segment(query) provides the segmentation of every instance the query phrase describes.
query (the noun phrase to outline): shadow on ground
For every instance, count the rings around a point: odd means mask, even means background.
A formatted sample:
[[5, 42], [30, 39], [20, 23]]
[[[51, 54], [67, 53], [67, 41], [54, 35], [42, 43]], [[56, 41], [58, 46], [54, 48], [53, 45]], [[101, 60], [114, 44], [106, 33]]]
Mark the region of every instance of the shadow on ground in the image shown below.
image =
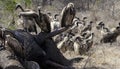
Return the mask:
[[82, 69], [104, 69], [106, 68], [98, 67], [86, 67], [84, 68]]

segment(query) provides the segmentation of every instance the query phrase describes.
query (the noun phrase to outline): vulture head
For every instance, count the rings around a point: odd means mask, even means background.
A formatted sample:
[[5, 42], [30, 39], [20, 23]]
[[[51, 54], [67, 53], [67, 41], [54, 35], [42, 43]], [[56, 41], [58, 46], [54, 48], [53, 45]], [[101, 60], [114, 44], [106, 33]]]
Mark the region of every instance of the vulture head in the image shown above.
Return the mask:
[[69, 3], [67, 6], [67, 8], [70, 8], [71, 15], [74, 10], [74, 4], [73, 3]]
[[50, 16], [52, 16], [52, 14], [50, 12], [46, 13]]
[[88, 17], [83, 17], [83, 20], [86, 20], [87, 18]]
[[88, 25], [89, 26], [91, 27], [93, 25], [93, 21], [90, 21]]
[[120, 23], [119, 21], [119, 25], [120, 27]]
[[86, 25], [87, 17], [83, 17], [82, 21], [84, 26]]
[[116, 30], [113, 32], [116, 33], [120, 34], [120, 27], [116, 27]]
[[74, 8], [74, 4], [72, 3], [68, 3], [67, 8], [71, 7]]
[[54, 17], [54, 19], [57, 19], [57, 16], [59, 16], [59, 14], [55, 14]]
[[38, 5], [37, 9], [40, 17], [41, 12], [41, 8], [43, 7], [39, 6]]
[[102, 22], [98, 23], [98, 25], [96, 27], [98, 30], [105, 26], [106, 25]]
[[90, 24], [93, 24], [93, 21], [90, 21]]
[[68, 5], [63, 8], [61, 15], [62, 15], [61, 24], [62, 27], [67, 27], [73, 25], [73, 22], [72, 22], [74, 18], [76, 13], [75, 8], [73, 3], [68, 3]]

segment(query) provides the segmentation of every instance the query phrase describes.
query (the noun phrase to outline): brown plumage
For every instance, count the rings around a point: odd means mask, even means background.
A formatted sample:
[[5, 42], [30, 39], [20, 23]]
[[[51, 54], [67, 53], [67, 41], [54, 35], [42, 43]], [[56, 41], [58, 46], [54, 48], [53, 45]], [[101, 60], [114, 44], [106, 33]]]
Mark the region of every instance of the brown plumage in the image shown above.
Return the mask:
[[84, 54], [89, 51], [93, 44], [94, 33], [90, 33], [90, 34], [91, 35], [86, 38], [76, 37], [74, 45], [74, 50], [76, 54]]
[[[35, 32], [37, 34], [37, 28], [36, 27], [34, 18], [37, 16], [37, 13], [30, 9], [23, 9], [22, 6], [18, 4], [15, 9], [17, 10], [19, 8], [22, 10], [22, 12], [21, 11], [19, 16], [20, 16], [20, 20], [21, 20], [21, 22], [23, 22], [23, 23], [18, 22], [18, 24], [19, 24], [18, 27], [19, 27], [19, 25], [24, 26], [22, 28], [28, 32]], [[22, 24], [22, 25], [21, 24]]]
[[73, 24], [72, 23], [72, 22], [75, 16], [76, 12], [74, 6], [74, 4], [73, 3], [69, 3], [68, 5], [64, 7], [61, 14], [62, 16], [61, 23], [61, 27], [65, 27]]
[[111, 43], [111, 44], [116, 41], [117, 38], [120, 34], [120, 27], [116, 27], [116, 28], [113, 32], [109, 32], [104, 35], [103, 36], [100, 42], [103, 43]]
[[25, 58], [25, 54], [23, 46], [21, 46], [21, 45], [18, 40], [17, 40], [9, 35], [7, 35], [6, 40], [8, 45], [14, 52], [17, 57], [25, 59], [23, 58]]
[[[46, 32], [46, 33], [50, 33], [51, 32], [51, 27], [50, 27], [50, 19], [49, 16], [46, 14], [41, 13], [41, 8], [40, 7], [38, 7], [38, 11], [39, 11], [38, 21], [36, 19], [38, 26], [41, 28], [41, 31]], [[39, 21], [39, 22], [38, 22]]]
[[88, 25], [85, 27], [84, 28], [81, 32], [82, 33], [87, 31], [91, 31], [92, 27], [91, 25]]

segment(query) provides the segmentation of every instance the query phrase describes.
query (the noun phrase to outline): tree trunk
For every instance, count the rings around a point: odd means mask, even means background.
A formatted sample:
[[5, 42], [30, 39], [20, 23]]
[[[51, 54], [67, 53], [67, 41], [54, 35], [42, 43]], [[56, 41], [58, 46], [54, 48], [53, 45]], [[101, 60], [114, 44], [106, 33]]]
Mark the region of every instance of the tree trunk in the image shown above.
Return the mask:
[[2, 50], [1, 52], [0, 50], [0, 67], [3, 69], [24, 69], [22, 65], [21, 65], [19, 61], [13, 58], [9, 58], [11, 57], [12, 57], [12, 56], [11, 52], [10, 52], [6, 50]]

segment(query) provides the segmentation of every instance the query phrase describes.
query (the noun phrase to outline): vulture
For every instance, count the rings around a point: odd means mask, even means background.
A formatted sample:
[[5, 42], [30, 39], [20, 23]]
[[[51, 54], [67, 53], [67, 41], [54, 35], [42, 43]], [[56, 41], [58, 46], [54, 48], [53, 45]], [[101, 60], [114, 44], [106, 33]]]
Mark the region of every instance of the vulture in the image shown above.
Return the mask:
[[84, 54], [89, 51], [93, 44], [94, 33], [90, 33], [88, 37], [86, 38], [79, 37], [79, 36], [75, 38], [74, 46], [74, 50], [76, 54]]
[[[6, 29], [5, 32], [4, 36], [5, 34], [6, 38], [5, 36], [6, 45], [7, 43], [8, 45], [13, 51], [15, 55], [19, 58], [24, 58], [22, 59], [18, 59], [22, 62], [20, 63], [24, 63], [24, 59], [28, 60], [29, 61], [34, 61], [41, 65], [42, 67], [46, 66], [44, 67], [48, 67], [49, 65], [57, 67], [61, 67], [64, 68], [63, 64], [64, 66], [64, 64], [67, 65], [69, 64], [65, 64], [70, 62], [59, 52], [59, 48], [58, 50], [57, 47], [52, 39], [49, 39], [53, 36], [59, 33], [59, 32], [63, 32], [61, 31], [60, 31], [56, 33], [52, 33], [52, 32], [48, 34], [47, 34], [44, 32], [42, 32], [38, 35], [32, 35], [29, 33], [23, 30], [10, 30]], [[2, 33], [0, 29], [0, 36], [2, 36]], [[59, 56], [60, 57], [57, 57], [55, 56]], [[57, 55], [56, 54], [57, 52]], [[57, 60], [58, 59], [60, 60]]]
[[64, 27], [72, 25], [72, 22], [75, 16], [76, 12], [74, 6], [74, 4], [72, 3], [68, 3], [68, 5], [64, 7], [61, 14], [62, 16], [61, 23], [61, 27]]
[[54, 17], [53, 21], [51, 23], [51, 31], [53, 31], [58, 30], [61, 26], [59, 20], [57, 18], [58, 14], [55, 14]]
[[[32, 11], [34, 10], [28, 9], [23, 9], [21, 5], [17, 4], [19, 5], [16, 5], [16, 9], [15, 7], [16, 11], [19, 7], [22, 11], [23, 12], [20, 12], [19, 16], [20, 18], [18, 22], [19, 26], [18, 24], [18, 28], [20, 25], [23, 26], [23, 29], [28, 32], [35, 32], [37, 35], [37, 30], [35, 22], [35, 19], [33, 19], [37, 16], [36, 12]], [[21, 23], [22, 22], [24, 23]]]
[[111, 44], [116, 41], [117, 38], [120, 34], [120, 27], [116, 27], [116, 29], [112, 32], [108, 32], [107, 34], [103, 35], [102, 39], [99, 41], [102, 43], [110, 43]]
[[119, 25], [120, 27], [120, 22]]
[[47, 14], [45, 14], [41, 13], [41, 7], [39, 5], [38, 10], [39, 14], [38, 15], [38, 19], [36, 19], [37, 24], [41, 29], [42, 32], [50, 33], [51, 31], [50, 18]]
[[50, 22], [54, 21], [53, 20], [53, 17], [51, 12], [48, 12], [47, 14], [49, 18]]
[[[25, 30], [6, 30], [5, 33], [6, 37], [5, 38], [6, 43], [12, 50], [16, 56], [17, 56], [21, 63], [24, 63], [25, 59], [26, 60], [30, 61], [29, 60], [37, 61], [35, 62], [41, 61], [41, 62], [46, 60], [46, 54], [35, 41], [33, 36], [29, 33], [24, 31]], [[38, 58], [43, 57], [40, 59]]]
[[[12, 31], [6, 28], [5, 27], [3, 31], [1, 27], [0, 32], [0, 37], [3, 44], [4, 42], [4, 48], [15, 54], [17, 57], [18, 55], [18, 58], [23, 58], [24, 59], [25, 58], [23, 46], [22, 48], [21, 43], [17, 42], [19, 41], [15, 39], [14, 36], [15, 35], [11, 32]], [[22, 61], [20, 60], [24, 61], [22, 59], [19, 60]], [[13, 56], [14, 56], [14, 55], [13, 54]]]
[[19, 60], [20, 58], [21, 63], [25, 58], [25, 52], [23, 47], [19, 41], [9, 35], [6, 35], [6, 37], [5, 41], [7, 41], [7, 43], [6, 44], [13, 50], [15, 54], [18, 58]]
[[99, 31], [100, 29], [101, 35], [102, 35], [106, 34], [110, 32], [111, 32], [106, 26], [105, 28], [105, 24], [102, 22], [100, 22], [97, 27], [96, 25], [96, 27]]
[[96, 30], [97, 28], [98, 30], [101, 29], [102, 26], [104, 26], [104, 24], [105, 23], [101, 22], [97, 24], [99, 25], [96, 26]]
[[100, 22], [96, 28], [99, 30], [100, 30], [101, 34], [101, 38], [100, 42], [103, 43], [110, 43], [111, 44], [116, 41], [117, 37], [120, 35], [120, 27], [118, 25], [116, 28], [108, 29], [106, 26], [105, 28], [105, 24], [102, 22]]
[[82, 21], [84, 26], [86, 25], [86, 23], [87, 17], [83, 17]]
[[110, 31], [106, 26], [105, 28], [105, 24], [103, 22], [99, 22], [101, 23], [97, 23], [99, 24], [95, 27], [99, 30], [100, 29], [104, 30], [108, 32], [110, 32]]
[[91, 31], [92, 29], [92, 23], [94, 22], [90, 21], [90, 24], [85, 27], [84, 28], [81, 32], [82, 33], [87, 31]]

